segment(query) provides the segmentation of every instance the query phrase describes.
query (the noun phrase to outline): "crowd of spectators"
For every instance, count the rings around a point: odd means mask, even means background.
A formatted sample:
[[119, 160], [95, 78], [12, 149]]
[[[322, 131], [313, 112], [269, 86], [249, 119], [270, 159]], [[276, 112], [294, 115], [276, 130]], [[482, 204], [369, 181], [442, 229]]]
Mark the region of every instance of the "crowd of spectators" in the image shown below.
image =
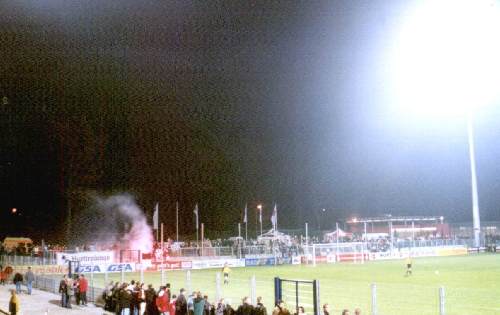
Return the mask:
[[230, 301], [223, 299], [212, 303], [207, 296], [198, 291], [188, 293], [185, 289], [181, 288], [177, 294], [173, 293], [168, 282], [165, 286], [161, 286], [156, 290], [150, 283], [146, 288], [144, 283], [139, 283], [132, 280], [130, 283], [110, 282], [106, 287], [102, 295], [105, 310], [112, 312], [118, 315], [197, 315], [267, 315], [267, 311], [262, 302], [262, 298], [259, 297], [255, 306], [250, 303], [250, 299], [246, 297], [242, 299], [242, 303], [235, 310], [231, 305]]

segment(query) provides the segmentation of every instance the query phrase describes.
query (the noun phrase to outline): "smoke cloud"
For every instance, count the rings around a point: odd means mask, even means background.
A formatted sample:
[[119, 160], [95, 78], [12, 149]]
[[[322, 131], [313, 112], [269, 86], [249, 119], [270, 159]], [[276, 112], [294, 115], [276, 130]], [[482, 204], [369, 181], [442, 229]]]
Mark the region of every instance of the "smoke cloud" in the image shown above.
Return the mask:
[[77, 227], [80, 231], [77, 235], [77, 243], [93, 244], [104, 246], [116, 246], [121, 250], [139, 250], [144, 253], [152, 252], [153, 235], [151, 226], [148, 225], [146, 216], [141, 208], [137, 205], [134, 197], [128, 194], [119, 194], [104, 198], [97, 196], [91, 198], [91, 205], [80, 219]]

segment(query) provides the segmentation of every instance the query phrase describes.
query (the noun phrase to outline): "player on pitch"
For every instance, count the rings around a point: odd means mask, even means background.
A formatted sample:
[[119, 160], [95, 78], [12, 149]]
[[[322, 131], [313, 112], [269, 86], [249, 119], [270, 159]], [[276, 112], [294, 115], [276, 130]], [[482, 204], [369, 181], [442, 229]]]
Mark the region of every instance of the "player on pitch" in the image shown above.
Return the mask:
[[227, 263], [225, 263], [223, 268], [222, 270], [224, 277], [224, 284], [229, 284], [229, 274], [231, 271]]
[[408, 255], [405, 261], [406, 263], [407, 270], [406, 271], [406, 276], [412, 275], [412, 262], [411, 255]]

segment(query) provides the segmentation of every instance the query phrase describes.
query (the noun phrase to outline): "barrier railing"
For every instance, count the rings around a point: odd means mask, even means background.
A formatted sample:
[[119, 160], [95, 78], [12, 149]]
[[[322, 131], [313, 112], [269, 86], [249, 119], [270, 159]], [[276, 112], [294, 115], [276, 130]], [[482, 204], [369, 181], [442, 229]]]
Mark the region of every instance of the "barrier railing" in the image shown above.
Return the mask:
[[[414, 313], [412, 308], [418, 304], [421, 309], [421, 314], [438, 314], [453, 313], [463, 306], [459, 299], [471, 289], [464, 289], [460, 291], [456, 288], [448, 290], [441, 286], [429, 291], [429, 286], [413, 285], [407, 287], [405, 295], [400, 295], [401, 289], [398, 284], [382, 283], [374, 283], [351, 288], [341, 281], [340, 283], [322, 283], [320, 295], [322, 303], [336, 302], [332, 305], [331, 312], [336, 314], [340, 312], [342, 306], [359, 307], [367, 314], [378, 315], [410, 312], [410, 315]], [[253, 273], [245, 277], [231, 277], [229, 281], [232, 285], [228, 286], [222, 283], [222, 277], [220, 272], [206, 273], [188, 270], [166, 275], [158, 273], [148, 274], [147, 279], [156, 289], [167, 282], [171, 283], [174, 295], [181, 288], [185, 288], [189, 292], [200, 290], [209, 296], [209, 302], [215, 302], [222, 298], [235, 308], [239, 305], [242, 297], [250, 296], [253, 304], [257, 296], [262, 296], [268, 310], [272, 310], [274, 298], [273, 283], [272, 279], [257, 278]], [[87, 295], [88, 302], [104, 306], [104, 288], [108, 281], [129, 283], [133, 280], [145, 280], [136, 272], [97, 274], [90, 273], [86, 274], [89, 284]], [[47, 275], [43, 276], [36, 276], [33, 287], [39, 289], [58, 294], [59, 283], [62, 279], [60, 275]], [[480, 292], [471, 292], [484, 300], [484, 309], [487, 309], [488, 301], [494, 301], [494, 293], [488, 294], [485, 290]], [[468, 311], [473, 313], [478, 311], [477, 307], [469, 306]], [[356, 296], [356, 305], [352, 305], [353, 301], [352, 296]], [[72, 304], [76, 303], [73, 297]]]
[[52, 265], [56, 264], [56, 260], [55, 256], [43, 257], [30, 256], [14, 255], [0, 255], [0, 264], [4, 266], [7, 265]]

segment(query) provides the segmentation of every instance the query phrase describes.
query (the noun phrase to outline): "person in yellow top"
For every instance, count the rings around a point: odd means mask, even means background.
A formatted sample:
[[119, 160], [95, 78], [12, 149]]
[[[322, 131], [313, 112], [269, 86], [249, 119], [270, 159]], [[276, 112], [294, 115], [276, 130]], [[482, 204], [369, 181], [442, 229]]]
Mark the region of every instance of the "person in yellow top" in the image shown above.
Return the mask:
[[223, 268], [222, 270], [224, 277], [224, 284], [229, 284], [229, 275], [231, 271], [227, 263], [225, 263]]
[[11, 297], [9, 303], [9, 309], [10, 315], [18, 315], [20, 310], [20, 302], [15, 290], [12, 289], [11, 292]]
[[410, 255], [408, 255], [408, 256], [405, 261], [406, 261], [407, 270], [406, 271], [406, 276], [412, 275], [412, 259]]

